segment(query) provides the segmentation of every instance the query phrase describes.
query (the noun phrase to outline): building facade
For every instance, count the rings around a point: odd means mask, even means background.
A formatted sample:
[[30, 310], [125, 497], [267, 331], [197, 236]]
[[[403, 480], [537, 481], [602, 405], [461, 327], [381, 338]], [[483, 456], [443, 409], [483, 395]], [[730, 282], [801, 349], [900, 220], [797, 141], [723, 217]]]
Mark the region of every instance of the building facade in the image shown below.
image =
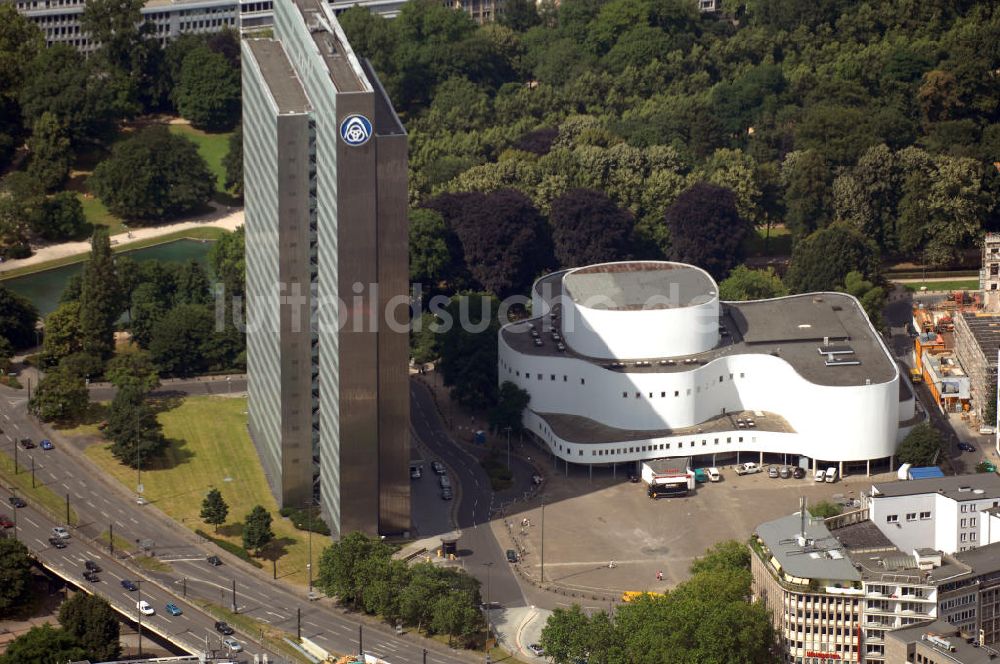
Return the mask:
[[949, 553], [965, 551], [1000, 541], [1000, 533], [991, 532], [990, 511], [1000, 506], [1000, 477], [994, 473], [978, 474], [882, 483], [873, 485], [869, 502], [870, 519], [879, 526], [894, 545], [905, 551], [926, 547]]
[[610, 464], [668, 457], [694, 457], [696, 462], [715, 466], [720, 457], [760, 461], [773, 454], [776, 461], [814, 467], [836, 466], [842, 474], [850, 463], [864, 472], [872, 461], [891, 466], [898, 439], [917, 421], [913, 395], [855, 297], [840, 293], [818, 293], [752, 302], [720, 302], [716, 282], [702, 269], [676, 263], [644, 261], [596, 265], [550, 274], [535, 283], [532, 294], [533, 319], [504, 326], [499, 333], [499, 381], [511, 381], [532, 395], [524, 424], [558, 459], [579, 464]]
[[[280, 0], [275, 3], [275, 39], [244, 39], [243, 56], [249, 428], [273, 490], [282, 506], [319, 504], [335, 538], [354, 529], [370, 533], [400, 533], [409, 530], [409, 425], [407, 305], [408, 279], [407, 201], [407, 136], [370, 65], [356, 58], [329, 6], [320, 0]], [[401, 300], [404, 307], [397, 320], [388, 320], [390, 302]]]
[[[149, 0], [141, 10], [143, 18], [152, 25], [154, 37], [163, 44], [183, 33], [205, 34], [217, 32], [226, 28], [244, 32], [250, 32], [271, 26], [273, 22], [272, 0]], [[48, 45], [65, 44], [86, 54], [98, 47], [80, 27], [86, 0], [13, 0], [16, 9], [40, 27]]]
[[[986, 313], [960, 313], [955, 316], [954, 323], [955, 355], [970, 378], [972, 405], [981, 421], [987, 406], [987, 402], [996, 399], [998, 356], [1000, 349], [1000, 314]], [[996, 422], [983, 422], [992, 427]], [[983, 295], [988, 295], [992, 291], [986, 291]]]

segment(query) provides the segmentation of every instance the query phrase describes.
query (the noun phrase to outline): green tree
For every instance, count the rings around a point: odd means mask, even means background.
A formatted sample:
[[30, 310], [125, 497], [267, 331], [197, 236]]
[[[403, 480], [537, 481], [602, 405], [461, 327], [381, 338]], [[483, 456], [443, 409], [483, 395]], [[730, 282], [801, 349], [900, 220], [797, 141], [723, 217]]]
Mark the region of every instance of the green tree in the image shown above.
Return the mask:
[[482, 613], [478, 608], [476, 599], [469, 594], [460, 590], [453, 590], [437, 597], [433, 606], [433, 613], [430, 626], [434, 632], [448, 634], [450, 646], [455, 638], [468, 642], [472, 636], [481, 633], [483, 629], [483, 618]]
[[80, 302], [72, 301], [60, 304], [45, 320], [45, 331], [42, 349], [42, 359], [48, 365], [55, 365], [64, 357], [82, 350], [80, 320]]
[[719, 295], [722, 300], [731, 301], [742, 301], [775, 298], [788, 295], [788, 291], [781, 279], [771, 267], [761, 270], [748, 268], [743, 265], [738, 265], [730, 272], [728, 277], [719, 283]]
[[122, 310], [117, 277], [107, 229], [101, 226], [97, 226], [92, 237], [90, 257], [83, 269], [79, 316], [81, 335], [81, 346], [84, 351], [106, 358], [110, 357], [114, 349], [113, 335], [115, 322]]
[[940, 432], [931, 425], [925, 422], [917, 425], [908, 433], [897, 449], [896, 458], [901, 463], [909, 463], [915, 466], [929, 466], [936, 463], [942, 451], [943, 439]]
[[95, 379], [102, 376], [104, 364], [102, 358], [85, 352], [78, 352], [63, 357], [59, 362], [58, 368], [69, 375], [86, 379], [91, 378]]
[[440, 213], [427, 208], [418, 208], [410, 211], [409, 243], [410, 251], [410, 279], [412, 283], [424, 284], [431, 289], [437, 289], [448, 276], [456, 271], [453, 264], [455, 260], [449, 250], [449, 239], [451, 235]]
[[5, 652], [0, 658], [0, 664], [56, 664], [87, 659], [88, 655], [86, 649], [79, 645], [74, 637], [65, 630], [56, 628], [48, 624], [32, 628], [9, 643]]
[[67, 190], [41, 200], [37, 214], [33, 215], [31, 222], [32, 230], [44, 239], [52, 241], [63, 241], [80, 239], [88, 234], [90, 226], [86, 219], [82, 204], [76, 194]]
[[376, 556], [363, 561], [359, 569], [363, 584], [361, 595], [361, 604], [367, 613], [381, 616], [389, 622], [395, 622], [401, 618], [400, 600], [402, 591], [410, 581], [410, 570], [405, 562]]
[[150, 221], [167, 219], [191, 212], [208, 201], [213, 193], [215, 180], [193, 142], [182, 136], [173, 134], [164, 126], [156, 125], [141, 130], [128, 139], [115, 144], [110, 157], [99, 164], [88, 182], [111, 212], [123, 218], [141, 221]]
[[856, 271], [852, 271], [846, 275], [843, 290], [858, 299], [868, 317], [877, 330], [884, 331], [885, 327], [882, 311], [886, 301], [886, 294], [883, 288], [864, 278], [862, 274]]
[[245, 227], [240, 226], [231, 233], [226, 234], [213, 244], [208, 256], [209, 264], [215, 277], [221, 281], [225, 288], [225, 296], [230, 297], [242, 297], [245, 292]]
[[422, 312], [420, 319], [413, 319], [410, 335], [410, 349], [411, 357], [415, 363], [422, 365], [436, 360], [441, 355], [438, 347], [437, 318], [429, 312]]
[[105, 378], [111, 382], [115, 387], [120, 389], [129, 384], [136, 384], [144, 393], [148, 393], [157, 388], [160, 384], [157, 368], [149, 352], [139, 349], [122, 350], [109, 360], [104, 372]]
[[132, 468], [139, 468], [162, 455], [167, 444], [162, 432], [162, 426], [157, 419], [155, 413], [146, 401], [146, 392], [136, 380], [125, 384], [117, 390], [108, 412], [108, 425], [105, 431], [105, 436], [112, 441], [110, 451], [120, 462]]
[[837, 516], [842, 513], [842, 508], [838, 505], [824, 500], [813, 504], [808, 507], [808, 511], [813, 517], [820, 518], [829, 518], [835, 516]]
[[11, 538], [0, 539], [0, 616], [8, 615], [13, 607], [19, 606], [26, 598], [31, 578], [31, 569], [32, 565], [29, 551], [22, 542]]
[[206, 370], [210, 365], [207, 348], [213, 340], [213, 332], [215, 324], [213, 313], [210, 307], [204, 305], [188, 304], [180, 304], [167, 312], [159, 319], [152, 332], [149, 343], [149, 349], [154, 361], [164, 373], [177, 376], [189, 376]]
[[870, 279], [878, 277], [879, 253], [876, 244], [857, 231], [842, 224], [835, 224], [819, 230], [796, 243], [792, 253], [791, 265], [785, 280], [793, 292], [831, 291], [843, 284], [847, 274], [855, 270]]
[[45, 111], [34, 123], [29, 144], [31, 155], [28, 167], [28, 174], [37, 179], [45, 190], [53, 191], [62, 186], [69, 174], [70, 163], [73, 156], [69, 139], [64, 128], [54, 114]]
[[705, 183], [697, 183], [680, 195], [668, 209], [666, 215], [666, 223], [672, 239], [671, 258], [677, 261], [693, 264], [706, 270], [716, 278], [721, 278], [744, 259], [744, 240], [751, 229], [749, 223], [739, 215], [734, 194], [729, 189]]
[[89, 403], [89, 394], [83, 377], [74, 375], [64, 370], [58, 368], [46, 373], [40, 381], [29, 403], [29, 410], [45, 422], [69, 423], [79, 419], [85, 414]]
[[4, 3], [0, 8], [0, 168], [5, 168], [13, 152], [15, 145], [23, 131], [21, 114], [17, 99], [27, 75], [28, 65], [45, 47], [44, 37], [40, 29], [32, 22], [18, 12], [12, 4]]
[[241, 96], [240, 73], [224, 56], [204, 46], [192, 49], [184, 58], [179, 78], [173, 92], [173, 100], [178, 112], [196, 127], [211, 131], [226, 131], [232, 129], [239, 119]]
[[223, 166], [225, 173], [224, 187], [236, 197], [242, 197], [244, 190], [243, 157], [243, 133], [242, 124], [238, 124], [235, 130], [229, 138], [227, 152], [223, 159]]
[[997, 422], [997, 378], [991, 378], [987, 392], [983, 397], [982, 413], [983, 423], [988, 426], [996, 426]]
[[541, 633], [540, 644], [548, 657], [558, 664], [563, 664], [589, 658], [590, 650], [590, 625], [591, 619], [583, 612], [577, 603], [568, 609], [557, 607], [547, 621]]
[[86, 650], [88, 658], [93, 661], [107, 661], [116, 659], [121, 655], [119, 619], [116, 612], [104, 598], [79, 592], [61, 605], [59, 609], [58, 620], [64, 630], [74, 638], [80, 646]]
[[781, 182], [784, 187], [784, 198], [787, 209], [785, 222], [796, 238], [801, 238], [830, 223], [833, 206], [832, 193], [832, 174], [828, 164], [823, 156], [814, 150], [790, 152], [782, 163], [780, 172]]
[[13, 292], [0, 282], [0, 335], [8, 340], [15, 349], [27, 347], [36, 344], [35, 327], [38, 316], [37, 310], [29, 301]]
[[176, 275], [176, 290], [174, 296], [174, 302], [178, 304], [208, 304], [210, 300], [210, 282], [204, 269], [198, 261], [192, 259], [181, 266]]
[[242, 540], [244, 549], [253, 549], [258, 557], [266, 545], [274, 539], [274, 534], [271, 528], [272, 516], [263, 506], [255, 505], [245, 518], [242, 531]]
[[748, 548], [745, 544], [735, 540], [726, 540], [713, 545], [704, 556], [695, 559], [692, 563], [690, 571], [692, 575], [704, 573], [718, 573], [730, 570], [750, 570], [750, 553]]
[[499, 20], [501, 24], [519, 32], [523, 32], [539, 24], [541, 20], [536, 7], [536, 3], [531, 0], [509, 0], [504, 6], [503, 11], [500, 13]]
[[200, 514], [200, 518], [207, 523], [213, 525], [217, 533], [218, 526], [224, 524], [228, 516], [229, 508], [220, 491], [216, 488], [212, 488], [203, 500]]
[[445, 386], [450, 387], [450, 396], [468, 409], [486, 409], [497, 402], [497, 370], [496, 366], [499, 302], [493, 297], [484, 293], [470, 293], [453, 296], [446, 308], [439, 312], [441, 337], [438, 343], [440, 351], [440, 368]]
[[418, 631], [430, 625], [432, 619], [435, 598], [447, 590], [448, 584], [439, 572], [441, 571], [431, 563], [419, 563], [412, 566], [409, 583], [402, 589], [399, 599], [401, 617], [408, 624], [416, 626]]
[[498, 394], [498, 402], [491, 410], [489, 416], [490, 429], [495, 432], [502, 431], [508, 427], [516, 431], [520, 430], [523, 426], [522, 421], [523, 413], [530, 401], [530, 394], [510, 381], [504, 381], [500, 386]]
[[366, 561], [377, 559], [388, 561], [393, 553], [393, 548], [381, 541], [367, 536], [359, 532], [352, 532], [342, 536], [340, 540], [323, 550], [319, 562], [317, 584], [328, 595], [337, 597], [339, 601], [358, 607], [361, 601], [363, 590], [363, 569]]
[[13, 347], [7, 339], [3, 337], [0, 337], [0, 370], [5, 373], [9, 370], [14, 353]]
[[51, 113], [66, 132], [74, 146], [106, 136], [111, 132], [116, 114], [112, 92], [81, 54], [71, 47], [63, 44], [56, 44], [40, 51], [28, 64], [26, 81], [20, 92], [19, 101], [26, 126], [33, 126], [46, 113]]

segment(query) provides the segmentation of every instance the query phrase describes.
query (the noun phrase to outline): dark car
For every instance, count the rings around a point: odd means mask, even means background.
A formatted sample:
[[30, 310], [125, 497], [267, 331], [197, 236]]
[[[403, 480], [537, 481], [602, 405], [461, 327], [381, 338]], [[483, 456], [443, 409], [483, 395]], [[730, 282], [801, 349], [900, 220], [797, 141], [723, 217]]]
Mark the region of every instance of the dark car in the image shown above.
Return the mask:
[[961, 441], [958, 445], [958, 449], [964, 452], [975, 452], [976, 448], [972, 445]]
[[518, 563], [518, 556], [516, 551], [509, 548], [506, 552], [506, 558], [509, 563]]
[[22, 508], [27, 506], [27, 503], [20, 496], [13, 495], [8, 498], [8, 502], [15, 508]]
[[67, 547], [66, 542], [61, 538], [57, 537], [53, 537], [48, 540], [51, 546], [57, 549], [63, 549]]
[[138, 591], [138, 586], [134, 582], [128, 579], [123, 579], [121, 582], [122, 587], [126, 590], [131, 592]]
[[24, 449], [31, 449], [35, 448], [35, 443], [29, 438], [23, 438], [18, 441], [20, 446]]
[[433, 472], [438, 475], [443, 475], [446, 473], [446, 469], [442, 463], [438, 461], [431, 462], [431, 467]]
[[627, 478], [629, 482], [634, 483], [638, 483], [640, 479], [637, 473], [633, 470], [629, 470], [627, 473]]
[[98, 564], [88, 559], [85, 563], [85, 570], [92, 572], [101, 572], [102, 570]]
[[805, 470], [800, 467], [795, 467], [792, 472], [793, 478], [798, 479], [803, 479], [805, 476]]
[[441, 491], [441, 498], [444, 500], [453, 500], [453, 492], [451, 488], [443, 488]]
[[13, 521], [8, 516], [4, 514], [0, 514], [0, 527], [5, 528], [11, 528], [15, 525]]
[[223, 621], [217, 621], [214, 625], [215, 629], [220, 633], [227, 636], [233, 634], [234, 632], [233, 628]]
[[215, 555], [211, 555], [206, 558], [206, 560], [210, 565], [214, 566], [218, 566], [222, 565], [222, 561], [219, 557]]
[[93, 571], [83, 571], [83, 577], [86, 581], [94, 583], [99, 582], [99, 578], [97, 573]]

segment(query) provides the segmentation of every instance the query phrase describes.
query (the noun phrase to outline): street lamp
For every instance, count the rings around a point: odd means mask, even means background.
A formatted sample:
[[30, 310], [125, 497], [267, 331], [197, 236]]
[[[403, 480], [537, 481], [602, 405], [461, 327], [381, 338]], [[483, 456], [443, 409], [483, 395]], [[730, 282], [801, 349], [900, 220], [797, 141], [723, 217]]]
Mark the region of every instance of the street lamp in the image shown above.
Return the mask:
[[488, 644], [490, 633], [490, 615], [491, 603], [490, 599], [491, 581], [491, 569], [494, 563], [490, 561], [482, 563], [487, 569], [487, 586], [486, 607], [485, 611], [486, 617], [486, 633], [484, 641], [484, 648], [485, 662], [489, 664], [490, 660]]

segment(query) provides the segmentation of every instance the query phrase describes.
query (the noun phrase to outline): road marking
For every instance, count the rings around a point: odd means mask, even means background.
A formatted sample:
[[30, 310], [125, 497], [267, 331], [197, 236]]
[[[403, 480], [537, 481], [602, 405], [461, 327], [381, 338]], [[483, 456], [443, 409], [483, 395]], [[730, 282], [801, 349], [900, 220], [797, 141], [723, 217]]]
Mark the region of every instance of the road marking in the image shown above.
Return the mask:
[[49, 473], [50, 477], [54, 480], [58, 480], [58, 478], [54, 473], [50, 471]]
[[26, 516], [21, 517], [34, 527], [37, 528], [40, 527], [28, 517]]
[[110, 519], [110, 517], [107, 513], [102, 511], [101, 514], [105, 519]]
[[65, 483], [63, 483], [60, 485], [68, 491], [70, 491], [70, 487]]
[[265, 613], [269, 615], [274, 616], [280, 620], [283, 621], [283, 620], [287, 620], [289, 618], [286, 618], [280, 614], [269, 611], [265, 611]]
[[96, 509], [96, 505], [94, 505], [94, 503], [90, 501], [86, 501], [86, 505], [92, 508], [92, 509]]

